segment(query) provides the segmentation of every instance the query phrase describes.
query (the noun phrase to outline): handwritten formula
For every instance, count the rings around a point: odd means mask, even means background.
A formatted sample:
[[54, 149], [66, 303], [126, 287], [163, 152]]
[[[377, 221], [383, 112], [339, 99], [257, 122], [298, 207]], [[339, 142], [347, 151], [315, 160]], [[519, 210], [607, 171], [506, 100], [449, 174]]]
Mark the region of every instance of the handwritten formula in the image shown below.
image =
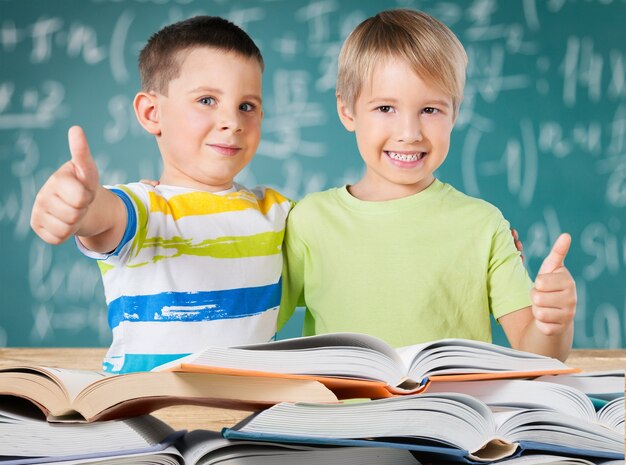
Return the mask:
[[567, 264], [577, 282], [579, 306], [576, 318], [575, 347], [588, 348], [626, 348], [626, 27], [626, 0], [453, 0], [447, 1], [259, 0], [66, 0], [63, 5], [45, 0], [0, 0], [0, 237], [5, 252], [0, 299], [0, 346], [105, 346], [110, 339], [99, 272], [96, 264], [80, 255], [72, 241], [57, 247], [46, 245], [29, 230], [30, 210], [37, 192], [47, 177], [69, 157], [66, 130], [75, 123], [84, 127], [105, 184], [159, 177], [160, 160], [154, 141], [136, 122], [131, 103], [140, 83], [136, 65], [138, 52], [151, 34], [165, 25], [198, 14], [221, 15], [242, 26], [256, 40], [265, 58], [263, 135], [256, 159], [239, 177], [245, 185], [268, 184], [296, 200], [311, 192], [354, 182], [361, 173], [361, 164], [352, 135], [343, 130], [336, 115], [334, 88], [338, 53], [346, 36], [360, 21], [382, 9], [406, 7], [426, 10], [450, 26], [465, 45], [469, 59], [465, 99], [453, 133], [450, 153], [438, 176], [470, 195], [481, 197], [499, 207], [521, 235], [528, 269], [532, 277], [560, 231], [570, 232], [574, 238]]

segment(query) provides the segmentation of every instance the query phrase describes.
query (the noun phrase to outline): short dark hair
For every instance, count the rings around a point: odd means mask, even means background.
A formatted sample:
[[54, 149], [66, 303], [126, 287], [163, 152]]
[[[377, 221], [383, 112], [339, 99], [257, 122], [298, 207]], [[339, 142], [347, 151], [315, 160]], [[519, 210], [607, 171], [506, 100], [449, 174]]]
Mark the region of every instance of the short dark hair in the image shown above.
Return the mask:
[[167, 96], [169, 82], [179, 76], [181, 67], [186, 54], [180, 52], [190, 51], [197, 47], [210, 47], [240, 55], [245, 58], [255, 59], [263, 70], [264, 64], [261, 52], [248, 34], [235, 24], [221, 17], [205, 16], [196, 16], [191, 18], [166, 26], [151, 36], [144, 48], [140, 52], [138, 65], [141, 78], [141, 87], [144, 92], [154, 91]]

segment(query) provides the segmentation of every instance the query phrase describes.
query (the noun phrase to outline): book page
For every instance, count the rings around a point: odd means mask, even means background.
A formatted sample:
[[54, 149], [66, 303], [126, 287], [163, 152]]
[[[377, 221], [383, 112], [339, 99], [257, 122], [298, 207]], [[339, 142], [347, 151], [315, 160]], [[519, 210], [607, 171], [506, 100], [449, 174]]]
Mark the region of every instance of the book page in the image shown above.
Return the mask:
[[428, 388], [428, 393], [453, 392], [458, 392], [470, 395], [484, 402], [491, 407], [528, 408], [542, 408], [559, 411], [565, 414], [575, 415], [588, 421], [595, 421], [597, 417], [592, 401], [585, 394], [573, 388], [567, 386], [533, 380], [508, 379], [506, 380], [487, 380], [448, 382], [444, 381], [431, 383]]
[[[54, 465], [83, 465], [91, 463], [96, 463], [99, 465], [136, 465], [140, 464], [151, 465], [180, 465], [184, 463], [182, 456], [175, 446], [168, 446], [161, 451], [159, 447], [150, 446], [145, 448], [147, 452], [107, 452], [106, 455], [95, 453], [79, 459], [63, 460], [57, 457], [54, 458]], [[24, 461], [20, 459], [16, 460], [1, 461], [2, 465], [24, 465]]]
[[612, 371], [590, 372], [586, 372], [567, 375], [545, 375], [536, 379], [540, 381], [570, 386], [580, 390], [589, 396], [601, 399], [610, 400], [624, 396], [625, 386], [625, 375], [624, 370], [610, 370]]
[[0, 423], [0, 435], [3, 439], [0, 443], [0, 456], [13, 457], [62, 457], [76, 455], [102, 455], [107, 452], [119, 453], [124, 452], [139, 452], [158, 445], [174, 432], [172, 428], [154, 417], [148, 416], [139, 416], [127, 420], [99, 422], [79, 425], [67, 425], [51, 424], [45, 421], [28, 421], [5, 424]]
[[329, 404], [291, 403], [280, 403], [250, 418], [246, 423], [238, 425], [235, 429], [241, 432], [257, 434], [258, 438], [272, 436], [276, 438], [294, 437], [348, 439], [379, 438], [426, 438], [430, 441], [441, 442], [458, 449], [474, 452], [480, 450], [495, 434], [495, 425], [490, 408], [480, 401], [469, 396], [457, 393], [431, 394], [427, 393], [413, 396], [402, 396], [379, 400], [349, 403]]
[[312, 336], [305, 336], [266, 343], [246, 345], [236, 347], [257, 350], [283, 350], [306, 349], [326, 347], [336, 347], [338, 346], [367, 348], [384, 354], [390, 356], [394, 353], [394, 349], [382, 340], [373, 336], [361, 333], [341, 332], [324, 334]]
[[548, 372], [569, 371], [575, 371], [556, 359], [480, 341], [464, 339], [443, 339], [427, 343], [404, 347], [397, 349], [400, 356], [408, 366], [408, 376], [417, 382], [422, 382], [432, 376], [437, 375], [481, 373], [526, 372], [536, 372], [541, 375]]
[[498, 432], [502, 435], [515, 442], [533, 442], [543, 444], [549, 447], [561, 447], [569, 449], [570, 453], [602, 453], [623, 454], [624, 446], [624, 431], [619, 432], [611, 429], [597, 422], [593, 422], [552, 410], [544, 409], [510, 409], [494, 412]]
[[295, 374], [318, 376], [379, 380], [394, 386], [402, 381], [406, 373], [401, 360], [396, 351], [382, 340], [368, 335], [356, 333], [334, 333], [284, 340], [275, 342], [228, 348], [220, 347], [210, 347], [202, 351], [157, 367], [152, 371], [186, 371], [185, 366], [200, 366], [230, 368], [253, 372], [260, 376], [263, 372], [272, 373]]
[[625, 410], [624, 395], [620, 398], [617, 398], [609, 402], [598, 411], [597, 415], [599, 423], [619, 432], [624, 432], [625, 420], [625, 416], [624, 414]]
[[46, 367], [45, 370], [51, 374], [55, 378], [57, 378], [64, 387], [68, 395], [68, 398], [73, 402], [79, 393], [88, 386], [102, 379], [117, 375], [115, 375], [103, 372], [57, 368], [52, 368]]

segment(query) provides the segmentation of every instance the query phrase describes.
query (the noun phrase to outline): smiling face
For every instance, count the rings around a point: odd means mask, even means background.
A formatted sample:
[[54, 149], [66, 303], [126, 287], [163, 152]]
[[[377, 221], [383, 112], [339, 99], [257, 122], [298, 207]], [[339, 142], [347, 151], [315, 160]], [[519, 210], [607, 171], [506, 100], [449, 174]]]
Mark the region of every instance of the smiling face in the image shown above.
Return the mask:
[[338, 95], [338, 110], [341, 121], [348, 130], [355, 132], [359, 150], [366, 166], [365, 176], [350, 188], [351, 194], [360, 199], [374, 201], [397, 199], [421, 192], [434, 181], [433, 173], [443, 163], [449, 150], [450, 136], [454, 123], [452, 98], [437, 88], [425, 82], [403, 61], [391, 58], [378, 64], [373, 70], [370, 81], [365, 84], [355, 102], [354, 108], [349, 108]]
[[184, 53], [182, 66], [178, 77], [170, 81], [167, 96], [153, 93], [154, 110], [152, 116], [157, 122], [154, 132], [163, 158], [163, 171], [160, 183], [217, 192], [230, 188], [234, 178], [253, 158], [260, 140], [262, 113], [262, 71], [258, 61], [230, 52], [208, 47], [196, 47]]

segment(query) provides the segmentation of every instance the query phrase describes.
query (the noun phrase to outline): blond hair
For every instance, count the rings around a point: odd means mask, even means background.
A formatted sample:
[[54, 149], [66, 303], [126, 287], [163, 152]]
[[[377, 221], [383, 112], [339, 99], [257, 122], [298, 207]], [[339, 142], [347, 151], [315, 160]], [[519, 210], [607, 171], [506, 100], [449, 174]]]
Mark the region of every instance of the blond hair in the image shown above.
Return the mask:
[[366, 79], [370, 79], [374, 66], [388, 58], [396, 58], [404, 61], [411, 66], [416, 74], [431, 85], [435, 85], [452, 98], [454, 117], [456, 117], [463, 98], [467, 60], [467, 55], [460, 41], [448, 27], [433, 17], [422, 12], [408, 9], [394, 9], [381, 12], [367, 19], [357, 26], [348, 37], [343, 45], [339, 57], [336, 93], [352, 111]]

